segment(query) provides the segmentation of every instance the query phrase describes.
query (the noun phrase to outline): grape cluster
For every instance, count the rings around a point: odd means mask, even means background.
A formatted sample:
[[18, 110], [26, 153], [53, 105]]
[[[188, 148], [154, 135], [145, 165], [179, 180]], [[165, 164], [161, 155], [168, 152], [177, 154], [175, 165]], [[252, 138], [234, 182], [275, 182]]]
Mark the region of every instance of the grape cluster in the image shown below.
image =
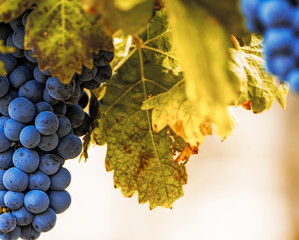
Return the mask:
[[81, 153], [82, 143], [79, 137], [85, 135], [89, 129], [91, 122], [89, 114], [82, 110], [88, 105], [89, 99], [88, 94], [84, 89], [94, 89], [111, 77], [112, 70], [109, 64], [114, 57], [113, 52], [101, 51], [94, 55], [94, 67], [90, 69], [84, 67], [81, 75], [76, 74], [69, 84], [64, 84], [56, 77], [52, 77], [49, 70], [41, 71], [30, 50], [24, 50], [24, 38], [26, 19], [31, 12], [27, 12], [8, 24], [0, 23], [0, 37], [7, 45], [16, 48], [12, 54], [0, 55], [0, 60], [4, 63], [8, 76], [0, 76], [0, 239], [37, 239], [41, 233], [49, 231], [56, 225], [56, 214], [64, 212], [71, 204], [70, 194], [65, 190], [71, 182], [71, 174], [64, 166], [65, 160], [75, 158]]
[[269, 72], [279, 77], [283, 81], [288, 82], [292, 91], [299, 93], [299, 0], [241, 0], [241, 8], [246, 18], [247, 28], [251, 31], [257, 33], [262, 34], [264, 38], [263, 42], [264, 48], [264, 53], [266, 61], [266, 67]]

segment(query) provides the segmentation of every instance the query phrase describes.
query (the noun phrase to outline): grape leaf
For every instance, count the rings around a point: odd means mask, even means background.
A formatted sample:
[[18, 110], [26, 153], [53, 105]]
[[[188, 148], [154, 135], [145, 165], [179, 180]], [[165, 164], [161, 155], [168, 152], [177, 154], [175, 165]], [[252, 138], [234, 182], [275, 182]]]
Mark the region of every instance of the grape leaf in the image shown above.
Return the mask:
[[152, 17], [153, 15], [153, 10], [154, 0], [125, 0], [127, 1], [119, 0], [104, 0], [100, 1], [94, 0], [82, 0], [84, 10], [88, 13], [94, 15], [101, 15], [101, 23], [105, 27], [106, 31], [112, 34], [117, 30], [121, 29], [127, 34], [136, 34], [143, 30]]
[[40, 68], [42, 69], [50, 68], [51, 74], [58, 77], [64, 83], [70, 82], [75, 72], [81, 73], [82, 68], [82, 64], [90, 68], [93, 66], [93, 61], [92, 54], [100, 49], [113, 50], [112, 38], [105, 35], [99, 23], [98, 18], [84, 13], [81, 4], [81, 0], [48, 0], [46, 1], [39, 1], [36, 7], [30, 15], [27, 20], [25, 39], [25, 48], [33, 48], [33, 55], [37, 57]]
[[18, 17], [22, 14], [28, 9], [35, 3], [39, 1], [37, 0], [0, 0], [0, 22], [9, 22], [14, 19]]
[[116, 71], [107, 87], [106, 94], [100, 102], [100, 108], [101, 116], [99, 120], [99, 127], [95, 129], [93, 136], [95, 143], [102, 145], [107, 143], [107, 153], [105, 163], [107, 171], [114, 171], [114, 183], [116, 188], [120, 187], [124, 196], [130, 197], [138, 191], [138, 199], [140, 203], [149, 202], [150, 209], [160, 206], [171, 208], [174, 201], [183, 195], [182, 185], [186, 184], [187, 176], [185, 166], [181, 163], [174, 163], [173, 154], [183, 151], [185, 144], [183, 140], [175, 135], [172, 131], [166, 128], [158, 132], [151, 127], [151, 110], [141, 110], [142, 102], [149, 97], [166, 91], [183, 78], [178, 70], [178, 63], [172, 52], [171, 35], [168, 29], [165, 13], [160, 10], [147, 28], [146, 32], [134, 37], [134, 44], [123, 61], [116, 67]]
[[[10, 53], [14, 51], [14, 48], [5, 46], [4, 43], [4, 41], [0, 39], [0, 54], [5, 54]], [[7, 74], [7, 72], [4, 66], [4, 64], [1, 60], [0, 62], [0, 75], [6, 76]]]
[[144, 110], [153, 109], [152, 114], [152, 121], [155, 128], [159, 131], [168, 125], [169, 125], [176, 134], [181, 137], [192, 146], [197, 146], [203, 142], [206, 135], [212, 135], [212, 124], [208, 116], [201, 115], [200, 109], [193, 105], [188, 99], [186, 95], [184, 81], [180, 81], [168, 91], [155, 96], [148, 99], [143, 103], [142, 108]]
[[166, 0], [166, 7], [170, 19], [170, 23], [173, 28], [173, 38], [176, 49], [184, 71], [186, 84], [186, 91], [188, 99], [201, 110], [202, 115], [209, 116], [212, 121], [217, 127], [217, 133], [221, 136], [227, 135], [233, 127], [233, 123], [230, 116], [227, 111], [227, 107], [235, 101], [237, 97], [238, 82], [230, 76], [228, 62], [230, 57], [228, 52], [229, 44], [229, 36], [225, 29], [209, 11], [202, 5], [193, 1], [170, 0]]
[[264, 68], [265, 62], [261, 55], [261, 41], [257, 44], [255, 40], [254, 45], [248, 45], [243, 47], [239, 49], [230, 49], [232, 58], [231, 67], [231, 71], [240, 82], [241, 85], [239, 98], [236, 105], [244, 104], [245, 108], [250, 109], [255, 113], [260, 113], [266, 110], [270, 109], [275, 99], [276, 99], [284, 110], [286, 106], [286, 98], [288, 91], [288, 86], [285, 84], [278, 84], [279, 80], [275, 76], [270, 74], [266, 72]]
[[198, 4], [202, 6], [210, 12], [216, 17], [227, 30], [230, 34], [241, 34], [246, 31], [245, 26], [245, 21], [243, 16], [240, 10], [240, 0], [229, 0], [221, 1], [201, 0], [195, 0]]

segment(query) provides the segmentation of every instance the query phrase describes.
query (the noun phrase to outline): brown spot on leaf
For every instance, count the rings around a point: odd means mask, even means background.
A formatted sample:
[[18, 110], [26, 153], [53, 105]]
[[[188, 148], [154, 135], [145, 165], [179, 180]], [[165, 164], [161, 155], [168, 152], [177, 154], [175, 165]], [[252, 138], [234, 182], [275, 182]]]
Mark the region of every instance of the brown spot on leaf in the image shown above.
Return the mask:
[[153, 130], [156, 134], [157, 132], [157, 126], [158, 125], [154, 124], [154, 129]]
[[178, 164], [181, 162], [186, 162], [184, 163], [188, 162], [189, 159], [192, 154], [197, 154], [198, 152], [198, 146], [196, 146], [192, 147], [189, 143], [187, 143], [185, 148], [184, 149], [180, 154], [175, 160], [174, 162]]
[[203, 121], [201, 123], [199, 127], [201, 132], [204, 136], [208, 135], [212, 135], [212, 123], [210, 118], [209, 117], [205, 117]]
[[247, 110], [251, 110], [251, 102], [249, 99], [248, 101], [242, 104], [242, 107]]
[[131, 148], [130, 150], [130, 145], [125, 145], [123, 149], [125, 154], [131, 154], [132, 152]]
[[141, 174], [140, 173], [145, 171], [150, 165], [150, 158], [151, 160], [154, 156], [155, 155], [151, 152], [146, 152], [148, 153], [139, 153], [138, 157], [139, 161], [139, 165], [137, 169], [137, 174]]

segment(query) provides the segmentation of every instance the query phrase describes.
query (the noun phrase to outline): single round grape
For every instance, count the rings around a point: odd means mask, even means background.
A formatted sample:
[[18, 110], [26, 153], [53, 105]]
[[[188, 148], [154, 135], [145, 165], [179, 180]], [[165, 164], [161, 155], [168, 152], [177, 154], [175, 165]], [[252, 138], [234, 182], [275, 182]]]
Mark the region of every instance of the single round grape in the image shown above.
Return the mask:
[[15, 150], [11, 148], [9, 149], [8, 150], [4, 152], [0, 152], [0, 168], [5, 169], [5, 170], [12, 166], [12, 158], [14, 151]]
[[25, 32], [25, 28], [23, 26], [19, 26], [21, 27], [16, 28], [13, 34], [12, 39], [13, 42], [15, 46], [21, 49], [24, 49], [24, 42]]
[[112, 51], [106, 51], [100, 50], [98, 53], [93, 55], [94, 61], [95, 64], [100, 67], [106, 66], [113, 60], [114, 56], [114, 52]]
[[12, 87], [13, 86], [15, 88], [20, 88], [23, 84], [31, 79], [32, 79], [32, 74], [30, 70], [26, 67], [22, 65], [21, 66], [17, 66], [10, 74], [9, 77], [9, 81]]
[[35, 119], [35, 107], [33, 103], [27, 99], [23, 97], [18, 97], [11, 101], [8, 108], [8, 112], [11, 118], [18, 121], [22, 123], [28, 123]]
[[49, 95], [58, 100], [62, 100], [60, 101], [66, 100], [71, 97], [74, 92], [75, 88], [75, 81], [73, 80], [68, 84], [64, 84], [56, 77], [49, 77], [47, 80], [46, 84], [46, 88], [48, 91]]
[[38, 170], [30, 174], [29, 175], [29, 181], [28, 188], [32, 190], [40, 190], [45, 192], [46, 191], [49, 189], [51, 183], [50, 180], [49, 176], [42, 172]]
[[65, 190], [69, 185], [71, 181], [71, 175], [69, 171], [66, 168], [62, 167], [54, 174], [55, 175], [50, 176], [51, 182], [50, 190], [54, 190], [58, 191], [61, 190]]
[[75, 135], [79, 136], [79, 137], [84, 135], [89, 131], [91, 124], [91, 120], [88, 114], [85, 111], [85, 116], [82, 124], [78, 127], [73, 129], [73, 130], [75, 134]]
[[110, 65], [108, 64], [107, 66], [101, 67], [98, 68], [98, 71], [95, 77], [94, 76], [94, 81], [99, 82], [97, 83], [102, 83], [106, 82], [111, 78], [112, 74], [112, 69]]
[[16, 224], [16, 220], [14, 216], [10, 213], [4, 213], [0, 215], [0, 231], [4, 233], [6, 233], [11, 232], [14, 228], [15, 230]]
[[47, 89], [48, 88], [44, 88], [43, 93], [43, 100], [51, 105], [54, 105], [58, 103], [60, 101], [56, 99], [49, 95], [49, 93]]
[[40, 158], [37, 152], [34, 150], [23, 147], [16, 150], [13, 155], [13, 162], [14, 166], [23, 171], [27, 173], [31, 173], [37, 170], [38, 166], [39, 166]]
[[45, 111], [38, 114], [35, 119], [35, 126], [36, 128], [41, 134], [46, 135], [50, 135], [56, 132], [59, 126], [59, 122], [58, 118], [55, 113], [49, 111]]
[[56, 133], [49, 135], [40, 137], [42, 138], [38, 146], [42, 151], [48, 152], [53, 150], [57, 147], [59, 142], [59, 138], [57, 134], [58, 133]]
[[3, 176], [3, 183], [6, 188], [11, 191], [21, 192], [25, 191], [28, 185], [28, 176], [26, 173], [15, 167], [12, 167], [7, 170]]
[[19, 192], [8, 191], [5, 195], [4, 198], [4, 202], [7, 207], [12, 210], [14, 210], [18, 209], [22, 207], [24, 202], [24, 194]]
[[9, 81], [7, 77], [5, 76], [1, 76], [0, 74], [0, 97], [2, 97], [6, 95], [8, 93], [9, 89]]
[[38, 146], [40, 144], [41, 140], [41, 135], [38, 131], [35, 126], [30, 125], [25, 127], [24, 127], [21, 131], [19, 136], [21, 144], [25, 147], [28, 148], [34, 148]]
[[44, 154], [40, 157], [40, 161], [39, 170], [44, 173], [48, 175], [52, 175], [58, 171], [60, 167], [60, 162], [59, 158], [55, 155], [51, 153], [46, 153], [48, 154]]
[[45, 192], [38, 190], [31, 190], [25, 194], [24, 201], [24, 205], [28, 211], [34, 214], [36, 214], [44, 212], [49, 206], [49, 200], [48, 196]]
[[94, 64], [92, 69], [90, 69], [84, 66], [82, 69], [82, 73], [77, 77], [83, 82], [86, 82], [92, 80], [95, 76], [98, 70], [98, 67], [95, 65]]
[[292, 49], [293, 33], [291, 29], [287, 28], [276, 28], [274, 29], [268, 29], [265, 31], [264, 40], [264, 44], [265, 54], [268, 56], [279, 53], [286, 53], [286, 54], [290, 53]]
[[49, 231], [55, 226], [56, 222], [56, 217], [57, 219], [55, 212], [52, 208], [48, 208], [46, 211], [40, 214], [35, 215], [34, 219], [33, 220], [32, 225], [37, 231], [41, 232], [45, 232]]
[[56, 150], [59, 155], [65, 159], [71, 159], [77, 157], [81, 153], [82, 149], [82, 143], [79, 137], [76, 136], [72, 134], [70, 134], [66, 136], [62, 138], [61, 138]]
[[22, 130], [26, 125], [16, 120], [10, 118], [10, 119], [7, 120], [4, 125], [4, 133], [7, 138], [12, 141], [18, 141], [20, 133]]
[[66, 117], [70, 120], [72, 128], [76, 128], [80, 126], [82, 123], [84, 119], [84, 111], [82, 107], [78, 104], [74, 104], [76, 105], [70, 106], [67, 108]]
[[22, 226], [26, 226], [32, 223], [34, 215], [30, 212], [23, 206], [21, 208], [12, 211], [12, 215], [16, 218], [17, 225]]
[[45, 84], [46, 82], [48, 77], [44, 74], [42, 72], [37, 65], [34, 69], [33, 74], [35, 80], [42, 84]]
[[58, 103], [53, 106], [53, 112], [57, 114], [65, 115], [67, 110], [67, 107], [65, 103], [60, 101]]
[[31, 240], [39, 238], [39, 237], [41, 234], [41, 233], [35, 230], [32, 225], [28, 225], [28, 226], [21, 227], [21, 238], [25, 240]]
[[36, 103], [41, 101], [43, 96], [43, 86], [35, 80], [30, 80], [23, 84], [19, 89], [18, 93], [20, 97], [24, 97], [31, 101], [32, 103]]
[[5, 44], [6, 44], [7, 47], [12, 47], [14, 48], [14, 52], [11, 53], [13, 56], [19, 59], [24, 57], [24, 49], [23, 49], [16, 47], [14, 43], [13, 42], [12, 38], [13, 34], [10, 34], [6, 40]]
[[35, 112], [37, 116], [40, 112], [47, 111], [53, 112], [53, 107], [48, 103], [44, 101], [41, 101], [35, 104]]
[[67, 117], [63, 115], [57, 115], [59, 120], [59, 127], [57, 131], [58, 137], [61, 138], [67, 135], [71, 132], [72, 126], [71, 128], [71, 123]]
[[69, 193], [65, 190], [61, 191], [49, 191], [48, 194], [50, 201], [50, 206], [55, 212], [57, 214], [64, 212], [70, 205], [71, 203], [71, 197]]
[[288, 27], [292, 25], [292, 20], [294, 17], [294, 13], [292, 8], [287, 1], [260, 1], [260, 2], [257, 9], [257, 15], [262, 24], [266, 27], [277, 27], [286, 26]]

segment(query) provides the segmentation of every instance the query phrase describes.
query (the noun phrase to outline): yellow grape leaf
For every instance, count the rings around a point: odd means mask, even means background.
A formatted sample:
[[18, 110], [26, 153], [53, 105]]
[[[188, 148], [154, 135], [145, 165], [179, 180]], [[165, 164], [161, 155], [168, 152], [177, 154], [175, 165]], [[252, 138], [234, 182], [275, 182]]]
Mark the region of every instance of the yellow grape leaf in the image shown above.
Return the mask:
[[107, 171], [114, 171], [113, 176], [115, 187], [120, 187], [124, 196], [130, 197], [137, 193], [139, 202], [144, 203], [149, 202], [150, 209], [160, 206], [171, 208], [174, 202], [183, 195], [183, 186], [187, 181], [187, 174], [184, 164], [175, 162], [173, 158], [175, 153], [181, 153], [185, 148], [185, 143], [182, 138], [178, 137], [167, 127], [158, 132], [152, 127], [151, 110], [141, 110], [142, 103], [150, 96], [154, 96], [166, 91], [182, 79], [182, 75], [177, 71], [178, 63], [172, 51], [171, 34], [168, 28], [167, 19], [164, 11], [159, 11], [148, 26], [146, 31], [134, 37], [134, 41], [127, 56], [116, 66], [114, 75], [107, 85], [106, 93], [99, 103], [100, 114], [99, 125], [93, 133], [93, 140], [100, 145], [107, 144], [107, 152], [105, 163]]
[[70, 82], [75, 73], [81, 73], [82, 65], [92, 68], [93, 64], [93, 52], [96, 52], [100, 49], [113, 50], [112, 38], [106, 35], [103, 31], [97, 17], [91, 16], [82, 11], [81, 0], [48, 0], [46, 1], [39, 1], [34, 9], [29, 16], [27, 20], [25, 39], [25, 45], [26, 49], [32, 48], [33, 54], [38, 60], [39, 66], [42, 70], [49, 68], [52, 75], [57, 76], [62, 82], [66, 83]]
[[176, 135], [181, 137], [192, 146], [197, 146], [203, 142], [206, 135], [212, 135], [212, 123], [210, 118], [202, 114], [197, 106], [192, 104], [188, 99], [186, 95], [184, 81], [180, 81], [168, 91], [155, 96], [148, 99], [143, 103], [142, 108], [144, 110], [153, 109], [152, 114], [152, 122], [153, 128], [159, 131], [169, 125], [176, 134]]
[[153, 8], [155, 0], [104, 0], [100, 1], [94, 0], [82, 0], [83, 9], [88, 13], [92, 15], [101, 15], [101, 23], [109, 34], [112, 34], [121, 28], [126, 34], [136, 34], [143, 30], [153, 16]]
[[231, 76], [228, 63], [230, 58], [228, 50], [229, 44], [229, 36], [224, 26], [201, 4], [193, 1], [171, 0], [165, 0], [170, 20], [170, 24], [173, 29], [173, 41], [184, 72], [186, 87], [186, 94], [192, 105], [196, 105], [203, 116], [209, 116], [216, 125], [216, 131], [221, 136], [227, 135], [233, 127], [233, 123], [230, 116], [227, 111], [227, 107], [232, 104], [237, 98], [237, 83]]
[[20, 16], [21, 15], [34, 4], [39, 1], [37, 0], [0, 0], [0, 22], [7, 22], [7, 23]]
[[288, 91], [288, 85], [279, 82], [278, 78], [273, 75], [266, 72], [264, 68], [265, 62], [261, 54], [261, 40], [257, 43], [257, 38], [253, 37], [254, 46], [244, 46], [238, 50], [234, 49], [230, 49], [232, 60], [230, 65], [231, 71], [240, 84], [239, 94], [239, 98], [235, 105], [243, 105], [246, 109], [250, 109], [255, 113], [259, 113], [270, 109], [275, 99], [276, 99], [284, 110], [286, 106], [286, 98]]

